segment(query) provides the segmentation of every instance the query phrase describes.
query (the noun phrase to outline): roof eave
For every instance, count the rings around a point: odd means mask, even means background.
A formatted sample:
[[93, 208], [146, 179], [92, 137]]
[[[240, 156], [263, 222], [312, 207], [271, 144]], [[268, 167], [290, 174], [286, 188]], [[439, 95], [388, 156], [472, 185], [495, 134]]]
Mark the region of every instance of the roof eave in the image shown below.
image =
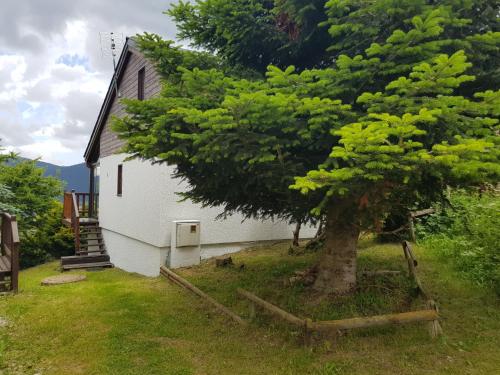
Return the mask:
[[127, 59], [130, 52], [130, 45], [133, 44], [133, 39], [127, 38], [126, 42], [123, 48], [119, 58], [115, 72], [114, 72], [109, 86], [102, 106], [95, 124], [84, 154], [85, 163], [89, 166], [98, 160], [98, 155], [95, 155], [98, 150], [98, 143], [100, 138], [100, 134], [103, 128], [110, 108], [115, 97], [115, 88], [114, 83], [118, 84], [125, 68]]

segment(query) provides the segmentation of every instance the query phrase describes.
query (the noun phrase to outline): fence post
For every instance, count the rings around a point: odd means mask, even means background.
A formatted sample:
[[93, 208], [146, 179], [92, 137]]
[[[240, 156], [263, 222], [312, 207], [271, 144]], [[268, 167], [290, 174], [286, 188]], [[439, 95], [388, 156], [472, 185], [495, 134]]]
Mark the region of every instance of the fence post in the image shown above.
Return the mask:
[[18, 231], [17, 220], [14, 214], [11, 218], [12, 237], [11, 258], [11, 287], [14, 293], [18, 293], [19, 266], [19, 236]]
[[249, 318], [250, 320], [254, 320], [256, 315], [256, 310], [255, 303], [253, 301], [249, 301]]
[[[429, 331], [432, 338], [436, 338], [436, 337], [441, 335], [443, 332], [438, 319], [430, 321], [429, 324]], [[437, 305], [434, 300], [428, 300], [427, 304], [429, 308], [435, 310], [437, 314], [438, 313], [439, 313]]]
[[312, 325], [312, 321], [310, 318], [306, 318], [305, 320], [304, 318], [304, 346], [309, 347], [312, 343], [312, 331], [311, 327]]
[[409, 213], [408, 216], [408, 221], [410, 232], [411, 241], [414, 242], [416, 242], [416, 237], [414, 223], [414, 218], [412, 213]]
[[4, 231], [4, 221], [5, 219], [3, 214], [1, 212], [0, 215], [0, 255], [3, 255], [4, 253], [4, 240], [5, 236]]

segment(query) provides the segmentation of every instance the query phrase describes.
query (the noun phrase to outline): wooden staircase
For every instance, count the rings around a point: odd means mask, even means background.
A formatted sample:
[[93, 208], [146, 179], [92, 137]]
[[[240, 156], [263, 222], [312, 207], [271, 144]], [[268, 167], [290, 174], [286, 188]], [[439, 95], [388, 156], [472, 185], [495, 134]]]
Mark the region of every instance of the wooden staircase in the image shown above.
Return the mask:
[[[65, 216], [64, 221], [71, 226], [75, 239], [75, 255], [71, 256], [61, 257], [61, 267], [63, 271], [72, 269], [113, 267], [106, 249], [100, 226], [98, 220], [93, 218], [80, 217], [81, 207], [79, 195], [83, 195], [87, 193], [77, 193], [73, 192], [71, 193], [65, 193]], [[67, 199], [71, 205], [71, 209], [67, 209], [66, 204]], [[83, 212], [85, 209], [85, 203], [83, 203]], [[71, 198], [66, 199], [66, 194]]]

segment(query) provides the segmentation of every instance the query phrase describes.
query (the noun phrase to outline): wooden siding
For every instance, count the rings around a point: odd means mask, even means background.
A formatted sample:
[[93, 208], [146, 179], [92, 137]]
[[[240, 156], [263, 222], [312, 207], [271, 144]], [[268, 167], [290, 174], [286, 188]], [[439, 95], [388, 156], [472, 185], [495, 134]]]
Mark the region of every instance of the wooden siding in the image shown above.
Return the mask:
[[159, 76], [152, 63], [145, 58], [139, 51], [131, 48], [131, 54], [126, 65], [123, 75], [119, 83], [119, 90], [122, 98], [114, 98], [102, 132], [100, 138], [100, 157], [105, 157], [121, 151], [124, 141], [119, 139], [115, 133], [110, 128], [110, 122], [111, 116], [121, 116], [125, 115], [125, 111], [119, 99], [123, 98], [137, 98], [138, 88], [138, 71], [145, 66], [145, 77], [144, 92], [145, 100], [159, 94], [161, 89], [161, 85]]

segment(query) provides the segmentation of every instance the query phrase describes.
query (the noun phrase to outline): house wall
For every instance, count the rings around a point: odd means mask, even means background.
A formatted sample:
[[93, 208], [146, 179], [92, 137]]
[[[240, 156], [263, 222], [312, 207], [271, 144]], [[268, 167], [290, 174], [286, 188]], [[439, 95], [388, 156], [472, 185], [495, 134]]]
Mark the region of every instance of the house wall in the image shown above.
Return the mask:
[[130, 272], [135, 272], [147, 276], [154, 277], [159, 275], [159, 266], [165, 264], [168, 252], [168, 248], [160, 248], [113, 231], [106, 229], [102, 229], [103, 237], [111, 260], [115, 266]]
[[[158, 275], [160, 266], [164, 264], [170, 250], [172, 221], [177, 220], [201, 220], [201, 259], [241, 250], [257, 242], [287, 239], [291, 239], [293, 227], [281, 222], [250, 220], [243, 221], [243, 216], [234, 215], [224, 220], [215, 220], [216, 216], [222, 212], [221, 208], [204, 208], [191, 202], [179, 202], [178, 192], [185, 190], [187, 185], [178, 179], [172, 178], [173, 167], [162, 165], [153, 165], [149, 162], [137, 160], [123, 162], [127, 155], [119, 154], [105, 157], [100, 160], [100, 180], [99, 217], [100, 225], [103, 229], [105, 243], [112, 260], [117, 267], [147, 275]], [[118, 164], [123, 164], [123, 177], [122, 196], [116, 196]], [[305, 227], [301, 232], [301, 237], [306, 238], [313, 237], [316, 229]], [[154, 261], [150, 259], [142, 261], [142, 257], [149, 257], [152, 252]], [[142, 262], [149, 264], [141, 266], [135, 264]], [[186, 257], [192, 256], [186, 252]]]
[[[131, 47], [125, 67], [124, 71], [118, 84], [121, 99], [126, 98], [137, 98], [138, 86], [138, 71], [145, 66], [145, 80], [144, 89], [145, 99], [158, 95], [161, 90], [161, 83], [160, 78], [152, 63], [148, 60], [139, 52]], [[111, 117], [116, 116], [120, 117], [125, 115], [124, 107], [119, 100], [115, 97], [112, 103], [103, 129], [100, 138], [100, 157], [105, 157], [113, 154], [119, 151], [124, 144], [110, 128]]]
[[[187, 185], [179, 180], [171, 177], [174, 168], [163, 165], [155, 165], [141, 160], [124, 161], [127, 155], [119, 153], [123, 143], [110, 128], [110, 116], [125, 116], [124, 108], [119, 99], [113, 98], [105, 124], [99, 138], [100, 153], [99, 158], [100, 169], [99, 186], [99, 220], [107, 250], [115, 266], [149, 276], [159, 275], [159, 269], [167, 260], [171, 251], [175, 251], [175, 264], [192, 264], [195, 259], [204, 259], [214, 256], [237, 251], [259, 242], [292, 238], [293, 228], [282, 222], [248, 220], [244, 221], [240, 215], [234, 215], [223, 221], [214, 219], [223, 211], [219, 208], [203, 208], [190, 202], [179, 203], [179, 196], [174, 193], [186, 190]], [[137, 98], [138, 82], [138, 71], [145, 66], [145, 99], [155, 96], [161, 91], [161, 81], [153, 65], [139, 52], [133, 47], [133, 42], [129, 39], [130, 47], [123, 73], [118, 83], [121, 98]], [[176, 220], [201, 220], [201, 248], [196, 248], [196, 254], [186, 249], [171, 248], [172, 222]], [[122, 192], [121, 197], [117, 195], [117, 174], [119, 164], [123, 165]], [[312, 228], [303, 228], [301, 233], [304, 238], [313, 236], [316, 231]]]

